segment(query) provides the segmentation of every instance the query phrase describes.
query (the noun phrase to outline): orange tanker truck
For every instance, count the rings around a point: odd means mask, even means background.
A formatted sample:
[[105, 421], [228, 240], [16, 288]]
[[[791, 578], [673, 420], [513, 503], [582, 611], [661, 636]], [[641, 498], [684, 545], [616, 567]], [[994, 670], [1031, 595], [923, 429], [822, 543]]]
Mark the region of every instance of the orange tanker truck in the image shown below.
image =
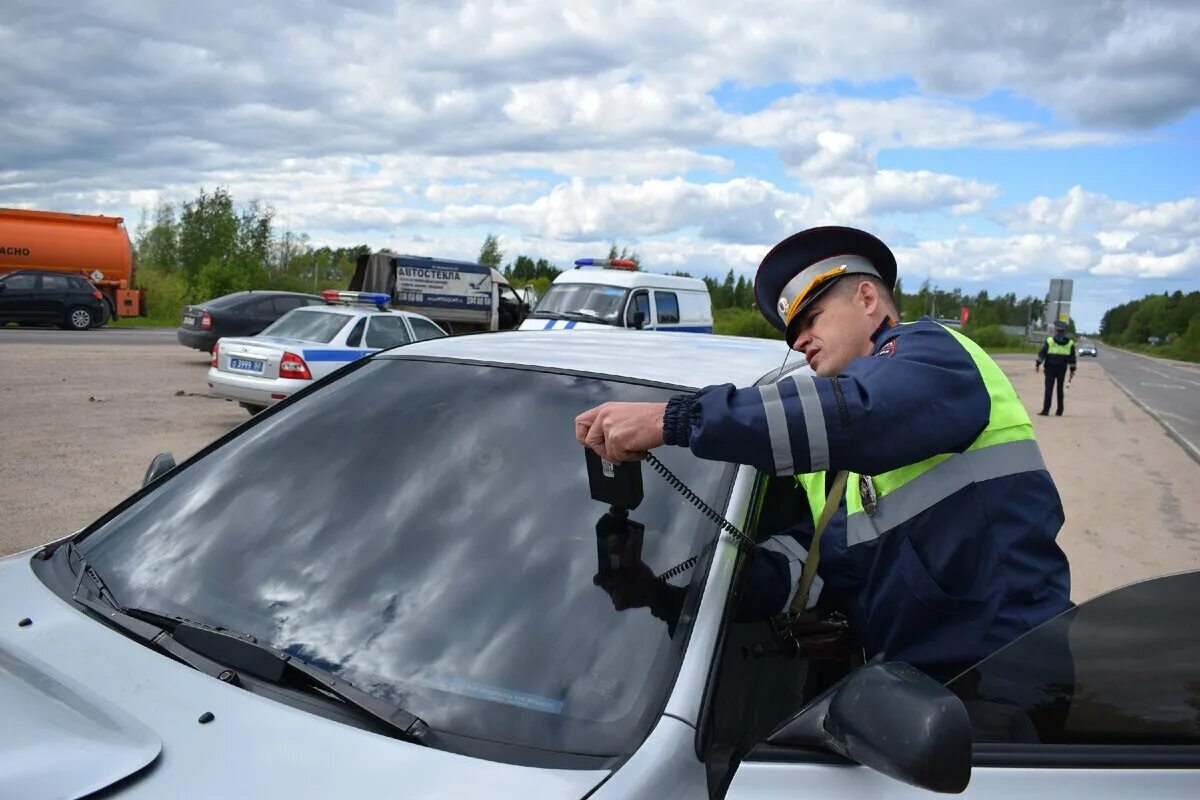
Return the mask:
[[0, 208], [0, 274], [23, 269], [49, 270], [87, 277], [104, 295], [110, 316], [123, 317], [145, 315], [144, 291], [132, 289], [136, 261], [122, 217], [118, 217]]

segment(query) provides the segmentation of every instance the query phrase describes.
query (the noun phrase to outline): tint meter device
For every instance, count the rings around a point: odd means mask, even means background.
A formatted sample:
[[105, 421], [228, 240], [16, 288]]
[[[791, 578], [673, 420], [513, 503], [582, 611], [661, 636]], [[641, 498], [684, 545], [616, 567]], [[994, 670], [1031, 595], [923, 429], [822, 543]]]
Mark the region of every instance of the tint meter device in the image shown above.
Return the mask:
[[603, 459], [590, 449], [585, 449], [585, 454], [591, 497], [595, 500], [626, 511], [636, 509], [643, 499], [643, 487], [640, 462], [636, 461], [614, 463]]

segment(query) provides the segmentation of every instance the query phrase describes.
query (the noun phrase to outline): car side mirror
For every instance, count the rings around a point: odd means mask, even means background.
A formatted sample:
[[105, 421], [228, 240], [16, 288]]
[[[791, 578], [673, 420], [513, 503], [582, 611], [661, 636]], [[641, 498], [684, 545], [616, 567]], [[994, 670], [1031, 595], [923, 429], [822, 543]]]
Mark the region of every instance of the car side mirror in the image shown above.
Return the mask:
[[645, 313], [641, 311], [636, 311], [633, 316], [633, 327], [638, 330], [643, 330], [645, 323]]
[[972, 738], [969, 717], [962, 701], [933, 678], [903, 662], [874, 662], [858, 668], [769, 736], [768, 743], [783, 746], [822, 747], [905, 783], [936, 792], [959, 793], [965, 789], [971, 776]]
[[142, 486], [144, 487], [153, 482], [166, 473], [175, 468], [176, 464], [172, 454], [168, 452], [164, 452], [157, 455], [153, 458], [143, 478]]

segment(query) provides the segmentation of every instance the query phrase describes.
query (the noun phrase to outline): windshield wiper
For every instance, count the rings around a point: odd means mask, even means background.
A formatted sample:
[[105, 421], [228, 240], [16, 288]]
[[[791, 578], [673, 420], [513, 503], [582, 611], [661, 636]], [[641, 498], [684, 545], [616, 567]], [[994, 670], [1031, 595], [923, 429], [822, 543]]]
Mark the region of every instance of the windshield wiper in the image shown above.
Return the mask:
[[[73, 597], [75, 601], [89, 608], [119, 628], [204, 673], [228, 683], [237, 684], [237, 670], [277, 685], [286, 682], [285, 676], [290, 673], [300, 676], [309, 687], [316, 687], [382, 723], [408, 742], [427, 745], [428, 726], [422, 719], [400, 707], [367, 693], [329, 671], [258, 641], [255, 637], [224, 628], [215, 628], [186, 618], [138, 608], [126, 608], [119, 603], [98, 573], [71, 542], [67, 548], [68, 560], [73, 554], [80, 566]], [[85, 575], [91, 580], [104, 604], [82, 595], [80, 591]]]
[[221, 627], [214, 627], [181, 617], [132, 607], [125, 612], [142, 620], [167, 627], [174, 625], [171, 635], [176, 642], [191, 651], [270, 683], [284, 684], [289, 673], [299, 676], [311, 686], [315, 686], [383, 723], [410, 742], [424, 744], [430, 728], [422, 719], [400, 707], [360, 689], [331, 671], [257, 640], [254, 636]]
[[566, 317], [558, 312], [548, 311], [536, 311], [536, 310], [529, 314], [529, 318], [554, 319], [565, 319]]

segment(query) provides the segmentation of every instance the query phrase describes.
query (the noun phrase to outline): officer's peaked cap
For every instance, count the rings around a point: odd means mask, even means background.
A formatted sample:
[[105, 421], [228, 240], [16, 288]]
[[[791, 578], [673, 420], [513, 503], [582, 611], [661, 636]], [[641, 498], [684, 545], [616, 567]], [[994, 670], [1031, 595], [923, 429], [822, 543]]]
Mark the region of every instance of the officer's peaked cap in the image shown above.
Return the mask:
[[[795, 340], [795, 325], [800, 320], [802, 311], [843, 276], [857, 274], [877, 276], [891, 291], [895, 287], [897, 272], [895, 256], [881, 240], [869, 233], [853, 228], [837, 226], [825, 226], [805, 230], [786, 238], [770, 250], [758, 267], [754, 284], [756, 304], [768, 322], [784, 333], [789, 345]], [[812, 281], [825, 275], [827, 279], [814, 287]]]

